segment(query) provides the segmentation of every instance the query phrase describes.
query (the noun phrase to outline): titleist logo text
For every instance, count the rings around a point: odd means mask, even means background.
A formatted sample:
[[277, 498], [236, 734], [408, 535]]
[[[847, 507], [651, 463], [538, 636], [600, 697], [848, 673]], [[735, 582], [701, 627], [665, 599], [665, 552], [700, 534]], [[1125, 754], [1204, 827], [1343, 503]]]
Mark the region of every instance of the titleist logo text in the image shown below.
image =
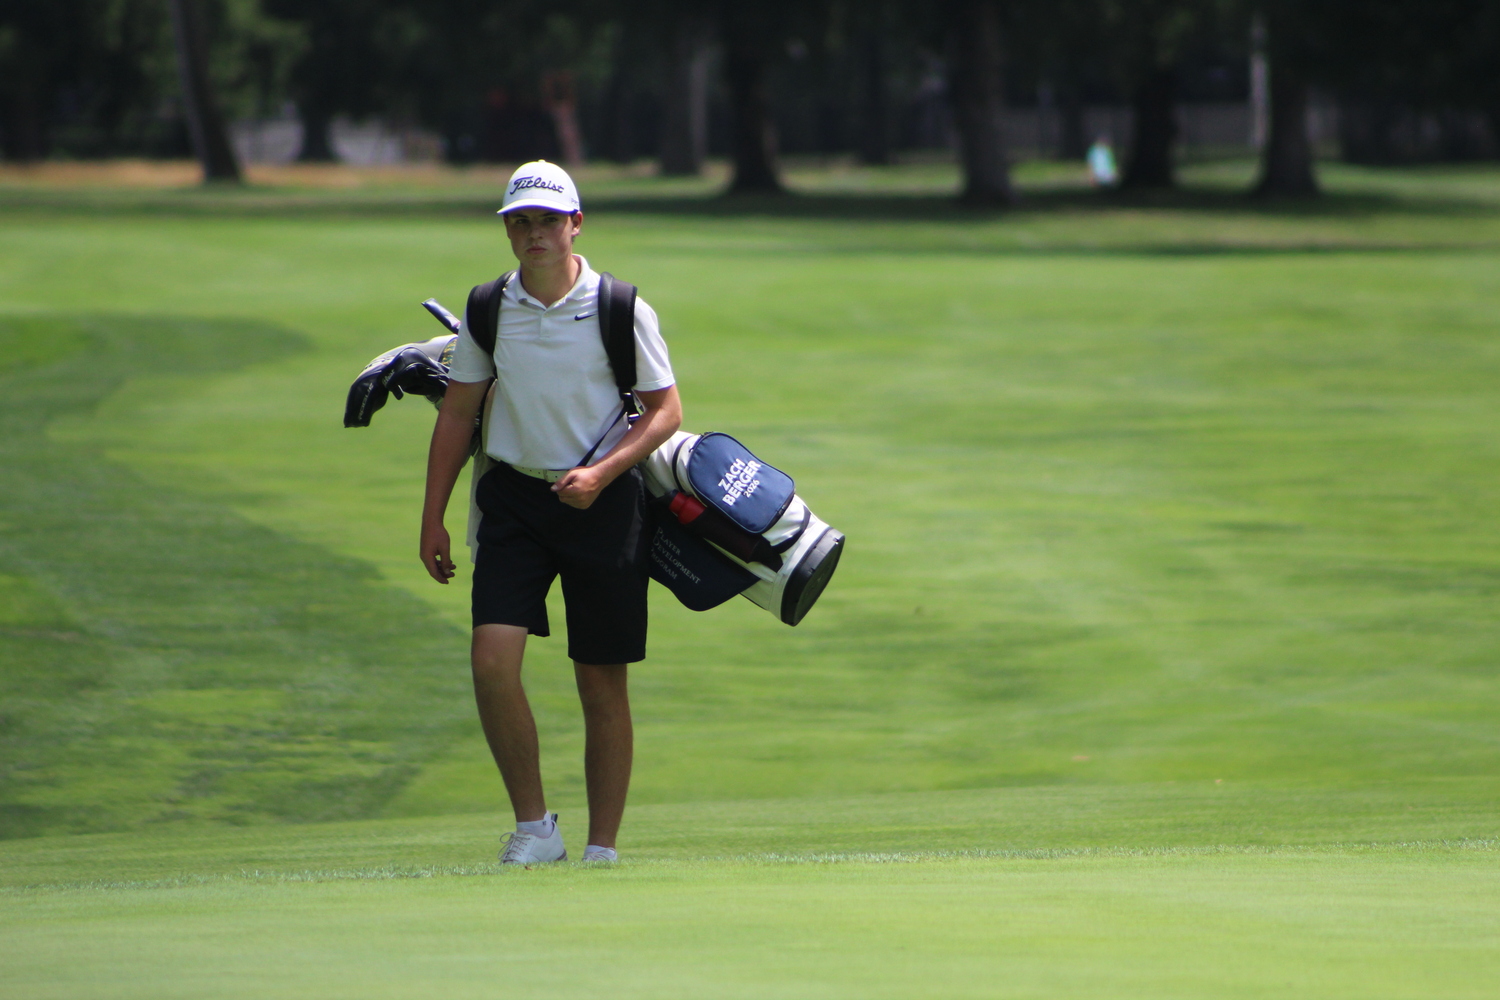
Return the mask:
[[515, 179], [512, 183], [508, 193], [513, 194], [523, 190], [534, 189], [538, 188], [552, 191], [560, 194], [565, 192], [561, 184], [550, 182], [539, 176], [530, 176]]

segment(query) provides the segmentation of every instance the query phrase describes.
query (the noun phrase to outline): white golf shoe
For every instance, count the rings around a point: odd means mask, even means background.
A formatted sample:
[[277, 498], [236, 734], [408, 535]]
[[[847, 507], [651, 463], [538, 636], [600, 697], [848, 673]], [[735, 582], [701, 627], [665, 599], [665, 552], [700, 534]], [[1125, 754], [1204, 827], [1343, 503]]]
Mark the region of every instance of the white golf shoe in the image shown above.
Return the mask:
[[503, 834], [501, 840], [503, 847], [499, 857], [500, 864], [525, 865], [566, 860], [567, 856], [560, 830], [557, 826], [557, 813], [550, 816], [554, 826], [551, 835], [546, 837], [516, 831]]

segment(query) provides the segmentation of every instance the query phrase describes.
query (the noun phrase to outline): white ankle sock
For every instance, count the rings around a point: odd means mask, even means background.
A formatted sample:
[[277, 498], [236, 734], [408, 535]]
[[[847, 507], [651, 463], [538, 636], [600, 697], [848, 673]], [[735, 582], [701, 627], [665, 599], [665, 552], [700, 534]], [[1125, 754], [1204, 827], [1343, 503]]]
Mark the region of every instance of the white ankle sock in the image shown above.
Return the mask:
[[618, 860], [616, 849], [592, 845], [588, 845], [585, 850], [583, 860], [603, 860], [614, 861]]
[[535, 821], [517, 822], [516, 827], [517, 832], [537, 836], [545, 839], [550, 837], [555, 829], [555, 814], [547, 813], [542, 819]]

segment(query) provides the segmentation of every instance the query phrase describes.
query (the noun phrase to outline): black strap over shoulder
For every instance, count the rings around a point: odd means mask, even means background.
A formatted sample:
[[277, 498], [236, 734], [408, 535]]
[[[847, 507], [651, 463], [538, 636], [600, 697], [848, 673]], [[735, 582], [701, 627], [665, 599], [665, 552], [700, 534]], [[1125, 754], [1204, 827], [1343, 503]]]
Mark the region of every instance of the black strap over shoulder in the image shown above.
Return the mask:
[[514, 269], [493, 280], [476, 286], [470, 292], [466, 307], [465, 316], [469, 331], [478, 346], [492, 357], [496, 346], [500, 302], [504, 289], [516, 273]]
[[638, 289], [634, 285], [618, 280], [611, 273], [603, 272], [600, 276], [598, 295], [598, 310], [600, 330], [617, 386], [622, 394], [631, 393], [637, 381], [634, 317]]

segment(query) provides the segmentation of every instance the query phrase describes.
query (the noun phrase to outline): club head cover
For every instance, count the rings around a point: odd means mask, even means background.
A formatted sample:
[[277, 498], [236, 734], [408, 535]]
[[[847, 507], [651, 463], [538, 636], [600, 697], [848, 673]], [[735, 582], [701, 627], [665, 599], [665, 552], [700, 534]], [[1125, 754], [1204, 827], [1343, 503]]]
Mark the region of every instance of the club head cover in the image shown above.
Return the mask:
[[372, 415], [386, 404], [389, 392], [383, 378], [383, 369], [363, 372], [354, 382], [349, 389], [344, 417], [344, 427], [366, 427], [370, 425]]
[[347, 399], [344, 420], [344, 427], [368, 427], [374, 414], [384, 406], [393, 391], [399, 400], [408, 392], [424, 396], [436, 404], [441, 402], [447, 387], [447, 366], [430, 352], [428, 344], [406, 344], [385, 353], [372, 360], [351, 385]]
[[424, 352], [416, 348], [407, 348], [399, 353], [387, 366], [386, 384], [399, 398], [405, 393], [424, 396], [431, 399], [435, 396], [439, 402], [446, 393], [447, 381], [447, 367], [434, 361]]

